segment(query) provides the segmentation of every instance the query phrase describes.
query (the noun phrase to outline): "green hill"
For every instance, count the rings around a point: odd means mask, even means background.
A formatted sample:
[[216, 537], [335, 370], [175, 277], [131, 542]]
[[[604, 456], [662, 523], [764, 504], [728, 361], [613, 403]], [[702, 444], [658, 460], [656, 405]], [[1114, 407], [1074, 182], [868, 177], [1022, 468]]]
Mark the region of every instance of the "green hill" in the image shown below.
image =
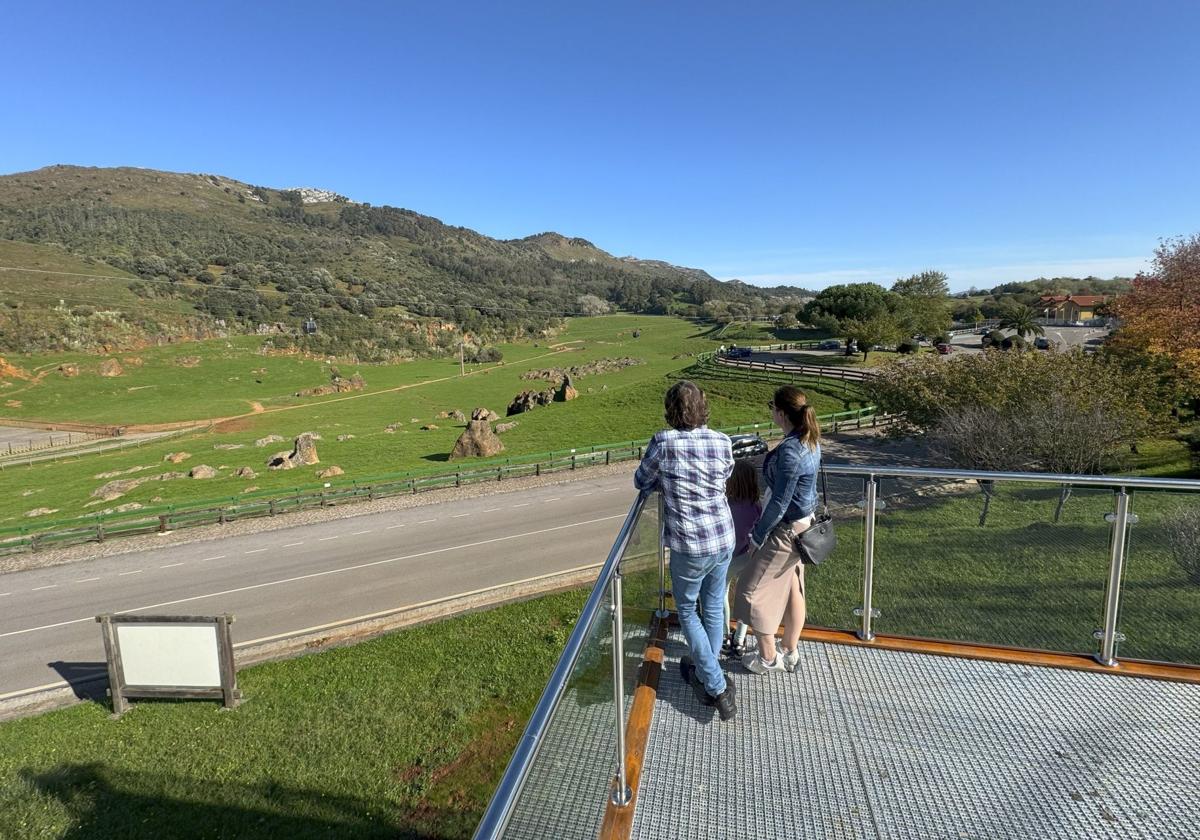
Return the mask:
[[[215, 329], [244, 332], [282, 323], [284, 339], [318, 352], [352, 355], [363, 360], [398, 358], [457, 347], [460, 328], [478, 343], [544, 335], [561, 327], [561, 314], [581, 312], [580, 296], [591, 295], [626, 311], [642, 313], [690, 312], [708, 300], [749, 301], [763, 297], [754, 287], [719, 282], [701, 270], [680, 268], [658, 261], [614, 257], [585, 240], [548, 233], [503, 242], [402, 208], [372, 206], [317, 191], [268, 189], [213, 175], [173, 173], [142, 169], [54, 166], [0, 178], [0, 265], [66, 272], [58, 275], [0, 271], [6, 303], [36, 309], [40, 301], [58, 302], [37, 290], [53, 275], [55, 294], [69, 306], [93, 306], [99, 301], [133, 323], [143, 318], [196, 315]], [[17, 343], [10, 324], [0, 321], [0, 349], [63, 349], [60, 342]], [[295, 327], [311, 316], [320, 324], [316, 335], [300, 336]], [[132, 278], [128, 283], [74, 275], [93, 274]], [[73, 349], [91, 349], [85, 337], [76, 337]]]

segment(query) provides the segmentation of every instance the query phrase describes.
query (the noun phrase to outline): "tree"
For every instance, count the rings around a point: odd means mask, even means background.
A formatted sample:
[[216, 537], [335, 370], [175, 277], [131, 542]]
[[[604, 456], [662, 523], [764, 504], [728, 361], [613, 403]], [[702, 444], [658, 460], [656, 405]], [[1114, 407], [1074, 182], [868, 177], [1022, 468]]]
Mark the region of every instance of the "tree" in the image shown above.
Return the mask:
[[934, 270], [927, 270], [903, 279], [896, 280], [892, 287], [891, 291], [905, 297], [918, 297], [938, 299], [949, 298], [948, 278], [945, 273]]
[[902, 335], [902, 331], [899, 325], [891, 315], [885, 313], [881, 313], [861, 320], [853, 319], [843, 322], [842, 327], [846, 338], [855, 342], [865, 362], [872, 347], [879, 344], [890, 344], [898, 341]]
[[1118, 297], [1109, 307], [1122, 323], [1110, 342], [1115, 349], [1138, 351], [1170, 359], [1190, 399], [1200, 401], [1200, 233], [1187, 238], [1164, 240], [1156, 249], [1151, 272], [1141, 273], [1133, 280], [1132, 291]]
[[589, 316], [593, 316], [607, 314], [611, 308], [608, 302], [593, 294], [579, 295], [576, 301], [581, 314]]
[[1007, 309], [1001, 317], [1000, 324], [1000, 329], [1013, 329], [1022, 340], [1028, 334], [1044, 335], [1044, 328], [1036, 322], [1037, 312], [1029, 306], [1019, 305], [1013, 305]]
[[898, 296], [873, 283], [853, 284], [831, 286], [820, 292], [806, 307], [806, 319], [810, 321], [822, 315], [836, 318], [840, 323], [851, 320], [864, 321], [893, 310]]

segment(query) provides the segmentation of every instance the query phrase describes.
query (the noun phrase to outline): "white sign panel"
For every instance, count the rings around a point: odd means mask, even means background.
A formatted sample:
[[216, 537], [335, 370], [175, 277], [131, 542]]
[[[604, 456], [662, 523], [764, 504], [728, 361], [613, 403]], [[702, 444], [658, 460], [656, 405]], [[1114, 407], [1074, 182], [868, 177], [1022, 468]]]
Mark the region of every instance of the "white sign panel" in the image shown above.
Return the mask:
[[121, 623], [114, 626], [118, 638], [125, 686], [166, 686], [194, 688], [218, 688], [222, 686], [218, 648], [218, 634], [216, 625], [179, 623], [165, 624], [143, 623]]

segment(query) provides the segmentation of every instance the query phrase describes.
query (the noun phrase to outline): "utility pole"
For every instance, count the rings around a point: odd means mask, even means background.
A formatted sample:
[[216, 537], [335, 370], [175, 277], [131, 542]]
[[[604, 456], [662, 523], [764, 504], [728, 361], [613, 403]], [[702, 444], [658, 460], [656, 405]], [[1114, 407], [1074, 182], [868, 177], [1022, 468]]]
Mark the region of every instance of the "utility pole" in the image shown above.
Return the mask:
[[460, 376], [465, 376], [465, 360], [464, 362], [465, 352], [464, 348], [465, 342], [465, 335], [460, 335]]

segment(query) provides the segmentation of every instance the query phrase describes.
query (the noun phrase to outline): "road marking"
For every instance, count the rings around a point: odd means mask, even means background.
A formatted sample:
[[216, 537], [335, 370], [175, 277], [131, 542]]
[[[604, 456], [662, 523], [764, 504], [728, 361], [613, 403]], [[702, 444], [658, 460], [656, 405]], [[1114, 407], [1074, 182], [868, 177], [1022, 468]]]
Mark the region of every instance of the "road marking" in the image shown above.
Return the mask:
[[7, 596], [11, 594], [11, 592], [6, 592], [4, 593], [0, 593], [0, 597], [2, 597]]
[[454, 515], [450, 518], [460, 518], [469, 516], [473, 515], [470, 513], [465, 513], [461, 514]]
[[435, 522], [438, 520], [434, 518], [432, 519], [421, 520], [414, 524], [425, 524]]
[[531, 503], [525, 502], [527, 503], [521, 503], [512, 505], [513, 508], [528, 506]]
[[529, 584], [547, 578], [568, 575], [573, 573], [602, 568], [603, 563], [594, 563], [560, 571], [552, 572], [516, 581], [512, 581], [478, 589], [437, 598], [390, 609], [344, 619], [315, 626], [245, 641], [233, 644], [234, 649], [319, 631], [421, 608], [449, 601], [481, 594], [498, 589]]
[[618, 487], [608, 488], [601, 492], [618, 492], [623, 490], [626, 488]]
[[185, 565], [185, 562], [174, 563], [170, 564], [160, 565], [160, 569], [170, 568]]
[[198, 562], [203, 562], [213, 560], [225, 559], [225, 555], [218, 555], [215, 556], [203, 558]]
[[73, 582], [79, 583], [92, 582], [100, 580], [100, 577], [90, 577], [92, 578], [80, 579]]
[[587, 492], [579, 493], [575, 494], [576, 497], [587, 496], [593, 495], [591, 491]]
[[493, 512], [498, 511], [503, 509], [501, 508], [493, 508], [489, 509], [486, 509], [481, 512]]
[[390, 530], [404, 527], [404, 524], [396, 524], [394, 525], [388, 526], [384, 529], [386, 530]]
[[[406, 555], [282, 579], [163, 602], [115, 611], [119, 615], [159, 608], [284, 584], [409, 560], [554, 532], [627, 517], [627, 512], [521, 533]], [[0, 639], [79, 623], [96, 621], [93, 615], [81, 618], [19, 630], [0, 633]]]
[[143, 570], [135, 570], [122, 573], [118, 573], [118, 576], [125, 576], [137, 574], [142, 573]]
[[303, 541], [299, 541], [301, 542], [297, 542], [283, 545], [282, 547], [296, 547], [302, 545], [303, 545]]
[[321, 538], [317, 541], [326, 541], [335, 540], [341, 537], [339, 535], [332, 536]]
[[269, 546], [268, 548], [263, 548], [245, 551], [244, 553], [248, 555], [251, 554], [264, 552], [269, 550]]
[[368, 529], [360, 531], [354, 532], [353, 531], [352, 535], [362, 535], [372, 533], [373, 529]]
[[48, 585], [44, 586], [34, 588], [30, 590], [35, 592], [50, 589], [57, 588], [57, 585]]
[[561, 499], [561, 497], [550, 497], [545, 499], [544, 498], [543, 502], [550, 502], [557, 501]]

